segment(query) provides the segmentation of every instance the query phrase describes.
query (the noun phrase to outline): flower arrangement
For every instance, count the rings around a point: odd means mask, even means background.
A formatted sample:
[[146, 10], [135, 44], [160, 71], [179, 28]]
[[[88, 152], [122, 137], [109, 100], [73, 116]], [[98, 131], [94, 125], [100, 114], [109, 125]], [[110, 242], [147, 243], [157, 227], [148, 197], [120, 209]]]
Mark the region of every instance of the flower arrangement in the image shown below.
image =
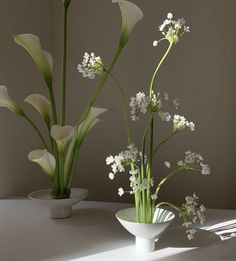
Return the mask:
[[90, 79], [94, 79], [96, 75], [101, 75], [102, 78], [94, 90], [83, 112], [75, 126], [66, 125], [66, 95], [67, 87], [66, 83], [67, 75], [67, 25], [68, 11], [72, 0], [61, 0], [64, 9], [63, 38], [62, 69], [60, 95], [60, 115], [56, 106], [53, 85], [53, 60], [51, 54], [42, 48], [39, 38], [32, 34], [22, 34], [14, 36], [15, 42], [29, 53], [33, 59], [39, 71], [43, 77], [48, 90], [49, 98], [45, 97], [40, 94], [32, 94], [25, 98], [25, 102], [29, 103], [38, 111], [42, 118], [48, 131], [48, 139], [45, 138], [41, 131], [37, 126], [21, 107], [10, 97], [7, 87], [0, 85], [0, 107], [4, 107], [10, 110], [27, 121], [35, 131], [42, 143], [42, 149], [31, 151], [28, 155], [29, 160], [40, 165], [40, 166], [48, 177], [51, 183], [51, 194], [53, 198], [57, 199], [70, 198], [72, 182], [75, 175], [76, 164], [80, 148], [88, 132], [95, 124], [99, 122], [99, 116], [108, 110], [104, 108], [93, 107], [97, 97], [108, 78], [123, 49], [127, 44], [130, 35], [135, 25], [141, 20], [143, 15], [140, 9], [135, 5], [127, 1], [113, 1], [118, 3], [120, 7], [122, 18], [122, 26], [119, 43], [111, 63], [106, 70], [100, 57], [96, 57], [94, 53], [89, 54], [85, 54], [82, 64], [78, 65], [78, 71]]
[[[199, 198], [195, 193], [191, 196], [186, 196], [186, 202], [180, 206], [176, 206], [169, 202], [160, 202], [159, 197], [161, 189], [171, 178], [181, 171], [198, 171], [204, 175], [210, 174], [210, 168], [204, 161], [202, 156], [196, 152], [187, 151], [183, 160], [179, 160], [175, 166], [166, 160], [164, 163], [165, 167], [171, 172], [156, 183], [153, 173], [154, 158], [161, 147], [173, 137], [182, 132], [187, 131], [193, 132], [195, 129], [195, 124], [187, 119], [183, 116], [176, 114], [172, 115], [166, 111], [167, 106], [172, 106], [174, 110], [178, 110], [179, 104], [177, 99], [170, 101], [169, 94], [165, 92], [163, 93], [155, 91], [155, 85], [160, 68], [169, 53], [173, 47], [180, 39], [184, 34], [189, 32], [190, 30], [183, 18], [174, 20], [172, 12], [168, 14], [162, 25], [158, 27], [163, 36], [160, 40], [152, 42], [154, 47], [158, 46], [161, 41], [168, 41], [168, 47], [159, 63], [155, 69], [150, 82], [149, 93], [138, 92], [135, 97], [132, 97], [129, 104], [131, 117], [132, 121], [138, 121], [142, 114], [147, 114], [147, 122], [141, 142], [141, 151], [133, 143], [131, 133], [128, 124], [128, 114], [126, 110], [126, 100], [123, 88], [116, 78], [112, 76], [120, 88], [123, 100], [123, 105], [124, 119], [128, 140], [128, 144], [127, 149], [114, 156], [110, 155], [106, 160], [106, 164], [111, 166], [111, 171], [108, 177], [113, 180], [118, 173], [125, 172], [128, 167], [129, 175], [130, 189], [119, 188], [117, 193], [121, 196], [126, 193], [133, 195], [135, 200], [136, 216], [136, 222], [141, 223], [151, 223], [155, 218], [155, 211], [162, 206], [168, 206], [178, 211], [179, 215], [184, 219], [183, 225], [186, 229], [187, 236], [189, 240], [193, 238], [196, 231], [192, 226], [195, 222], [205, 223], [205, 218], [204, 213], [206, 208], [202, 205], [199, 205]], [[155, 146], [154, 133], [154, 123], [159, 116], [161, 121], [170, 124], [172, 129], [170, 135]]]

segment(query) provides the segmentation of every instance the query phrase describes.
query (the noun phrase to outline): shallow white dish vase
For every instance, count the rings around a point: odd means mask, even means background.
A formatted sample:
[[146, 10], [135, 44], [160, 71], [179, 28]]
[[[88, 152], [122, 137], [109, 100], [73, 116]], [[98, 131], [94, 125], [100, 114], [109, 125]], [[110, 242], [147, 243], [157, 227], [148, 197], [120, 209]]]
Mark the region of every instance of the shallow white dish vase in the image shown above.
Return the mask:
[[67, 218], [71, 216], [72, 214], [72, 206], [86, 198], [89, 193], [89, 191], [85, 189], [79, 188], [72, 188], [71, 190], [71, 194], [70, 198], [64, 199], [52, 199], [50, 194], [51, 190], [49, 189], [40, 190], [33, 192], [29, 194], [29, 198], [44, 206], [48, 208], [50, 218], [55, 219]]
[[144, 253], [153, 252], [155, 249], [155, 243], [159, 238], [161, 234], [171, 223], [174, 220], [175, 216], [173, 212], [160, 208], [157, 209], [154, 215], [153, 222], [152, 224], [138, 223], [136, 221], [136, 212], [135, 208], [127, 208], [117, 212], [116, 216], [119, 221], [124, 227], [128, 231], [136, 237], [136, 250]]

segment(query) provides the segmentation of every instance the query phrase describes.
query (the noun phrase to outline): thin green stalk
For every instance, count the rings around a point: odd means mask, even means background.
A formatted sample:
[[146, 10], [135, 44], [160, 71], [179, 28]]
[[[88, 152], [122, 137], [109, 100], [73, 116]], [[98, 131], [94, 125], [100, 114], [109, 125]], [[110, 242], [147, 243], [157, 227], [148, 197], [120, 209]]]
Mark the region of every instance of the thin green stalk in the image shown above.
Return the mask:
[[40, 131], [31, 119], [25, 114], [25, 113], [21, 115], [25, 120], [26, 118], [26, 120], [33, 128], [36, 132], [40, 139], [43, 144], [43, 145], [48, 151], [48, 147], [46, 142], [43, 136]]
[[158, 185], [155, 193], [157, 196], [159, 192], [164, 183], [165, 183], [172, 177], [177, 173], [184, 169], [184, 167], [180, 166], [182, 167], [180, 167], [173, 171], [171, 173], [161, 180], [161, 181]]
[[173, 132], [171, 135], [158, 144], [154, 150], [153, 151], [153, 155], [152, 153], [153, 157], [157, 151], [158, 151], [161, 146], [171, 139], [174, 135], [178, 133], [179, 132]]
[[170, 41], [169, 46], [167, 50], [159, 63], [154, 72], [153, 76], [151, 80], [149, 94], [150, 98], [152, 96], [152, 92], [154, 87], [155, 81], [158, 74], [159, 69], [166, 58], [171, 49], [173, 45], [173, 42], [171, 42]]
[[67, 61], [67, 20], [68, 6], [64, 6], [64, 14], [63, 33], [63, 41], [62, 60], [62, 68], [61, 87], [61, 117], [60, 122], [61, 120], [61, 126], [64, 126], [65, 124], [66, 110], [66, 79], [67, 73], [66, 75]]
[[60, 146], [60, 148], [58, 148], [59, 155], [59, 159], [57, 160], [59, 160], [58, 165], [59, 163], [59, 176], [60, 190], [60, 194], [63, 195], [64, 193], [64, 187], [65, 189], [64, 184], [64, 146]]
[[127, 103], [125, 98], [125, 94], [124, 90], [122, 86], [116, 77], [112, 74], [106, 71], [111, 77], [117, 85], [119, 88], [121, 94], [122, 102], [121, 101], [123, 113], [124, 119], [124, 123], [126, 132], [129, 145], [132, 143], [131, 133], [128, 125], [128, 115], [126, 107], [127, 109]]
[[57, 114], [56, 109], [55, 98], [53, 93], [52, 84], [48, 85], [49, 96], [51, 105], [52, 111], [53, 124], [57, 124]]

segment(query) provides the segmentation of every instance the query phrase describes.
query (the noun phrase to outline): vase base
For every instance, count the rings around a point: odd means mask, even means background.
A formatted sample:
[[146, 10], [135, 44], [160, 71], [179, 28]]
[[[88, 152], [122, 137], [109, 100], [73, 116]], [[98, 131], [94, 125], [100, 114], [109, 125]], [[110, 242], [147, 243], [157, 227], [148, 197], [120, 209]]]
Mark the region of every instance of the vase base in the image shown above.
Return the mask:
[[138, 252], [145, 253], [149, 253], [154, 251], [155, 249], [155, 238], [149, 239], [147, 239], [136, 237], [136, 249]]
[[49, 214], [51, 219], [61, 219], [68, 218], [72, 216], [72, 207], [68, 207], [64, 208], [54, 208], [50, 209], [50, 213]]

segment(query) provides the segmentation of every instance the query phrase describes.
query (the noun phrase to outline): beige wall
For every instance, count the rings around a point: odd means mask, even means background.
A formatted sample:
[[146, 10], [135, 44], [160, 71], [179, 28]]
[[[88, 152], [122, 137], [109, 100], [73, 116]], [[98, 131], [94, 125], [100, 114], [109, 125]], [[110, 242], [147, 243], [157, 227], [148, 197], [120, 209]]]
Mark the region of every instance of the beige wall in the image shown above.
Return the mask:
[[[196, 174], [184, 173], [173, 179], [162, 191], [163, 198], [181, 203], [185, 195], [197, 192], [207, 207], [236, 208], [235, 197], [235, 187], [236, 183], [234, 133], [236, 129], [234, 98], [235, 94], [235, 52], [236, 36], [234, 28], [236, 17], [233, 11], [236, 7], [235, 1], [207, 0], [194, 1], [184, 0], [140, 0], [135, 2], [143, 9], [145, 19], [136, 28], [114, 71], [126, 88], [128, 96], [134, 95], [138, 91], [147, 89], [153, 69], [166, 47], [164, 43], [157, 48], [152, 48], [152, 42], [160, 37], [157, 27], [165, 17], [166, 13], [171, 12], [186, 19], [191, 28], [191, 33], [187, 35], [177, 44], [160, 72], [158, 83], [159, 90], [168, 92], [174, 97], [178, 97], [182, 105], [179, 113], [185, 115], [197, 124], [196, 133], [185, 133], [181, 134], [164, 147], [156, 160], [156, 174], [158, 179], [167, 173], [162, 162], [168, 160], [174, 162], [182, 158], [185, 150], [190, 149], [201, 152], [212, 167], [212, 175], [207, 177]], [[59, 91], [59, 73], [61, 33], [61, 14], [60, 1], [13, 0], [4, 4], [1, 9], [0, 44], [0, 81], [9, 86], [11, 92], [21, 104], [24, 97], [37, 90], [43, 94], [46, 90], [29, 57], [19, 48], [13, 45], [10, 33], [33, 32], [40, 36], [46, 49], [53, 50], [56, 76], [55, 87]], [[75, 70], [85, 51], [94, 52], [103, 57], [106, 65], [110, 61], [119, 36], [120, 18], [118, 7], [104, 0], [72, 0], [69, 22], [69, 41], [68, 123], [74, 125], [97, 81], [84, 80]], [[112, 81], [109, 80], [95, 105], [115, 109], [104, 117], [104, 121], [89, 134], [81, 151], [75, 185], [89, 188], [91, 200], [122, 201], [130, 201], [130, 197], [118, 198], [117, 187], [129, 185], [127, 175], [122, 175], [113, 182], [108, 179], [109, 168], [105, 164], [106, 155], [118, 153], [127, 145], [122, 123], [118, 92]], [[0, 163], [1, 167], [0, 182], [0, 192], [1, 196], [26, 194], [33, 190], [49, 186], [46, 179], [38, 167], [27, 161], [27, 152], [39, 146], [37, 138], [26, 123], [6, 111], [1, 111], [0, 118], [2, 123], [0, 139]], [[131, 123], [137, 145], [144, 123]], [[161, 127], [157, 131], [159, 138], [167, 136], [168, 128]], [[32, 113], [35, 119], [40, 119], [37, 115]]]

